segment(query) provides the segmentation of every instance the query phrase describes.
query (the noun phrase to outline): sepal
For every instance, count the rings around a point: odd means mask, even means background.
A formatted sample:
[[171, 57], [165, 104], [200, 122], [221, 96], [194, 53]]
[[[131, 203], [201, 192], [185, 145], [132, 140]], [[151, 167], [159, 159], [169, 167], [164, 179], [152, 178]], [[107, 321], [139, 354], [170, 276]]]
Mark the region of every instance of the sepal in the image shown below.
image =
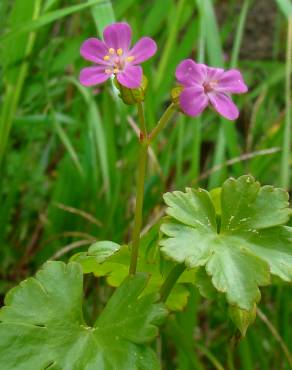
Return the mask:
[[135, 89], [131, 89], [124, 86], [120, 84], [116, 78], [114, 80], [115, 87], [119, 90], [119, 96], [125, 104], [130, 105], [135, 105], [144, 101], [145, 100], [146, 90], [147, 92], [148, 81], [145, 75], [143, 75], [141, 84], [139, 88]]
[[183, 86], [175, 86], [171, 91], [171, 101], [174, 103], [177, 110], [183, 113], [180, 107], [179, 101], [180, 95], [181, 94], [183, 90]]
[[243, 310], [235, 306], [229, 306], [228, 312], [231, 319], [240, 332], [242, 338], [245, 337], [248, 327], [255, 321], [256, 315], [256, 305], [255, 303], [253, 307], [250, 311], [244, 310]]

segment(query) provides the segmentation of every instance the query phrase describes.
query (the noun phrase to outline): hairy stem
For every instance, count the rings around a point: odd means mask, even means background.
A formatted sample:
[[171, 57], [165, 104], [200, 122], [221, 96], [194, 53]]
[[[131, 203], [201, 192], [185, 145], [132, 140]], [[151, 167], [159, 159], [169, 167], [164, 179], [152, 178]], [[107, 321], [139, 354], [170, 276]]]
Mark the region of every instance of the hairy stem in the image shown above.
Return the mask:
[[140, 235], [142, 224], [143, 207], [144, 195], [144, 189], [145, 177], [147, 162], [148, 142], [144, 140], [147, 138], [147, 131], [145, 121], [143, 105], [141, 102], [137, 104], [138, 112], [138, 117], [141, 131], [140, 140], [140, 151], [139, 156], [137, 176], [136, 195], [136, 201], [134, 221], [133, 237], [131, 259], [129, 270], [129, 274], [135, 274], [137, 269], [137, 265], [139, 249], [140, 239]]
[[147, 160], [148, 144], [144, 142], [141, 143], [140, 152], [138, 166], [137, 178], [136, 195], [136, 203], [134, 221], [133, 239], [132, 246], [131, 259], [129, 271], [129, 274], [135, 274], [137, 269], [138, 254], [139, 250], [140, 239], [140, 235], [142, 224], [143, 201], [144, 199], [144, 186]]
[[174, 113], [175, 111], [175, 104], [173, 103], [171, 103], [162, 116], [158, 122], [156, 126], [150, 134], [148, 139], [150, 143], [154, 141], [158, 135], [164, 128]]
[[171, 291], [178, 279], [181, 275], [185, 269], [187, 267], [183, 264], [177, 264], [169, 273], [160, 289], [160, 298], [162, 302], [166, 302], [167, 299]]
[[145, 137], [147, 136], [147, 131], [145, 122], [144, 111], [142, 102], [141, 102], [137, 104], [138, 112], [138, 116], [141, 132], [144, 138]]
[[136, 202], [134, 220], [134, 225], [132, 241], [132, 248], [130, 265], [129, 270], [129, 274], [132, 275], [136, 273], [137, 267], [140, 240], [140, 236], [142, 224], [143, 207], [144, 195], [144, 188], [147, 160], [148, 149], [150, 144], [157, 136], [166, 125], [169, 120], [172, 116], [175, 111], [175, 106], [173, 103], [169, 106], [160, 119], [150, 135], [148, 136], [145, 122], [143, 106], [141, 102], [137, 104], [138, 111], [138, 115], [139, 123], [141, 131], [140, 138], [140, 152], [139, 156], [137, 176], [136, 195]]

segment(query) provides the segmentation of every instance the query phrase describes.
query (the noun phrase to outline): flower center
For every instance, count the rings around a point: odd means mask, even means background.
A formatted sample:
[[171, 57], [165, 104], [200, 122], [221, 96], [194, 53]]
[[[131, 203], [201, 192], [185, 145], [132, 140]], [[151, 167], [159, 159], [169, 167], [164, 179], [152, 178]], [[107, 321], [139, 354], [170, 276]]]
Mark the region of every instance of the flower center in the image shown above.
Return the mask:
[[203, 85], [204, 91], [206, 94], [213, 91], [216, 87], [218, 83], [217, 81], [208, 81], [209, 82], [205, 82]]
[[113, 48], [109, 48], [108, 50], [108, 54], [103, 57], [103, 58], [107, 63], [108, 61], [108, 66], [105, 70], [105, 73], [110, 74], [115, 74], [123, 71], [128, 63], [132, 62], [135, 58], [134, 56], [128, 56], [121, 47], [116, 50]]

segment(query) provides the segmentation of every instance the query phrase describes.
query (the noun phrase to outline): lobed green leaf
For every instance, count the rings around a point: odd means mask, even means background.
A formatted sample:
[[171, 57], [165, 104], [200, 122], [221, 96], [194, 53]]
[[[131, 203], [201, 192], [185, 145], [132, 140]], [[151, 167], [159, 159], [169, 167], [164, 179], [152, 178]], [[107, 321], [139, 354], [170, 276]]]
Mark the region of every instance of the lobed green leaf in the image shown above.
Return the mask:
[[[131, 252], [129, 247], [125, 245], [121, 246], [115, 243], [107, 241], [100, 241], [91, 246], [87, 252], [81, 252], [76, 254], [71, 257], [71, 261], [77, 262], [81, 264], [84, 273], [92, 273], [98, 277], [106, 276], [108, 285], [118, 288], [128, 274], [129, 267], [131, 256]], [[161, 266], [159, 251], [157, 247], [158, 231], [158, 225], [156, 225], [144, 235], [141, 241], [140, 250], [138, 261], [138, 270], [149, 274], [149, 281], [143, 294], [158, 292], [167, 274], [172, 266]], [[175, 285], [166, 302], [166, 306], [172, 310], [182, 310], [186, 305], [189, 293], [188, 289], [185, 288], [184, 283], [190, 283], [189, 277], [180, 283]]]
[[82, 297], [83, 275], [81, 267], [78, 263], [72, 262], [67, 265], [61, 262], [48, 262], [37, 274], [35, 278], [29, 278], [8, 293], [5, 300], [5, 305], [0, 312], [0, 368], [4, 370], [16, 369], [21, 370], [34, 369], [91, 370], [112, 370], [119, 369], [123, 370], [134, 369], [138, 370], [159, 369], [159, 363], [154, 352], [147, 344], [156, 336], [158, 331], [157, 326], [165, 316], [166, 312], [162, 304], [155, 303], [156, 298], [153, 294], [140, 297], [147, 283], [148, 279], [145, 274], [139, 274], [133, 277], [128, 277], [112, 296], [93, 327], [89, 327], [83, 319], [82, 306]]
[[189, 189], [185, 192], [166, 193], [164, 197], [167, 207], [168, 216], [160, 228], [165, 237], [160, 242], [162, 252], [168, 257], [180, 263], [184, 262], [191, 268], [205, 266], [206, 271], [211, 278], [213, 286], [219, 291], [224, 292], [229, 303], [243, 310], [251, 311], [260, 298], [259, 286], [270, 284], [270, 273], [274, 274], [287, 281], [292, 281], [292, 227], [284, 226], [291, 214], [288, 201], [288, 195], [284, 190], [266, 186], [261, 187], [252, 176], [243, 176], [237, 179], [229, 179], [223, 185], [221, 191], [216, 190], [216, 197], [201, 189]]

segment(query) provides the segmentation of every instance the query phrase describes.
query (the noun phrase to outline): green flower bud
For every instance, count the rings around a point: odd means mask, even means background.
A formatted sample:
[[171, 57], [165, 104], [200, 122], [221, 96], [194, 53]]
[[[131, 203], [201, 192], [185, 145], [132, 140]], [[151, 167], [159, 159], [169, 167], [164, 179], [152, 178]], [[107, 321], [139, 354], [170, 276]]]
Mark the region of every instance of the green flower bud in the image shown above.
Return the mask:
[[148, 83], [147, 77], [143, 75], [141, 84], [139, 88], [135, 89], [131, 89], [124, 86], [119, 83], [115, 77], [114, 82], [115, 85], [119, 91], [119, 96], [123, 101], [125, 104], [130, 105], [134, 105], [136, 104], [144, 101]]
[[183, 90], [183, 86], [178, 86], [174, 87], [171, 91], [171, 99], [172, 101], [175, 105], [177, 109], [177, 110], [181, 111], [179, 103], [179, 99], [180, 95]]

